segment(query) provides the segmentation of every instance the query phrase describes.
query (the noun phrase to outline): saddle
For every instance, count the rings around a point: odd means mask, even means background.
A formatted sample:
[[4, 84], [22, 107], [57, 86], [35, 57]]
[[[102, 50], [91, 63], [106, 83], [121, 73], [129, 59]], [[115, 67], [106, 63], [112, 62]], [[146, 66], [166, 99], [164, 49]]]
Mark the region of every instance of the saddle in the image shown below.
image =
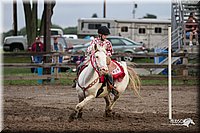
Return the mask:
[[109, 71], [112, 75], [113, 76], [113, 80], [115, 81], [118, 80], [116, 81], [121, 82], [125, 75], [123, 67], [116, 61], [115, 60], [111, 60], [110, 64], [108, 65]]

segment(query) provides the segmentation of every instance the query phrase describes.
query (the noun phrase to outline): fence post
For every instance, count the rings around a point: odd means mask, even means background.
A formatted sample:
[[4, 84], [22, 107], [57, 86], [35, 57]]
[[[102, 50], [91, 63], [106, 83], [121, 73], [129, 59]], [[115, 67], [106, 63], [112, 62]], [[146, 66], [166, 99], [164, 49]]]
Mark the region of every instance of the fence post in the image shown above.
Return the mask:
[[[55, 79], [58, 79], [58, 72], [59, 68], [57, 67], [55, 67]], [[59, 55], [55, 55], [55, 62], [57, 66], [59, 63]]]
[[183, 68], [183, 80], [184, 84], [187, 84], [188, 78], [187, 80], [188, 74], [188, 66], [187, 68], [188, 60], [188, 54], [187, 50], [184, 50], [183, 64], [184, 65], [186, 66]]

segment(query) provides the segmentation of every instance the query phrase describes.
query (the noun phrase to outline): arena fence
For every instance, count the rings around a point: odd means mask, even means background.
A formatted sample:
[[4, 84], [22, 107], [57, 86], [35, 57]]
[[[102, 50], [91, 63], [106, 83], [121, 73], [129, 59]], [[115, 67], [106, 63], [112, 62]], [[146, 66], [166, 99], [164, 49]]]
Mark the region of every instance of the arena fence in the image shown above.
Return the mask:
[[[3, 63], [2, 67], [7, 68], [36, 68], [40, 67], [45, 68], [49, 68], [53, 67], [55, 72], [53, 75], [48, 75], [46, 74], [38, 76], [39, 75], [21, 76], [3, 76], [4, 81], [5, 80], [22, 80], [41, 79], [45, 79], [54, 78], [58, 79], [62, 78], [66, 78], [66, 76], [67, 75], [62, 75], [58, 73], [58, 69], [56, 68], [67, 68], [65, 67], [72, 68], [70, 69], [76, 68], [76, 64], [71, 62], [70, 63], [70, 57], [73, 56], [83, 56], [83, 54], [81, 53], [72, 54], [70, 53], [54, 52], [48, 53], [44, 52], [38, 53], [27, 53], [23, 52], [19, 53], [15, 53], [11, 52], [13, 53], [5, 53], [4, 52], [3, 57], [14, 57], [12, 58], [20, 57], [30, 57], [36, 55], [41, 55], [45, 57], [46, 56], [57, 59], [58, 56], [62, 55], [68, 58], [69, 58], [69, 61], [61, 63], [58, 63], [58, 60], [53, 63], [44, 63], [40, 64], [32, 63]], [[198, 58], [198, 53], [192, 53], [184, 52], [182, 53], [174, 53], [173, 52], [172, 57], [178, 57], [182, 58], [183, 62], [183, 64], [172, 64], [172, 70], [176, 70], [177, 69], [182, 71], [180, 75], [172, 76], [172, 79], [188, 81], [186, 80], [198, 80], [198, 72], [199, 64], [197, 63], [191, 63], [193, 64], [188, 63], [188, 59], [191, 58]], [[117, 59], [126, 56], [137, 58], [150, 58], [162, 56], [162, 57], [166, 57], [169, 55], [166, 53], [156, 53], [136, 54], [132, 54], [118, 53], [113, 55], [114, 56], [112, 57]], [[151, 70], [151, 69], [160, 68], [168, 68], [168, 64], [163, 64], [145, 63], [141, 63], [127, 62], [128, 66], [130, 66], [134, 68], [143, 68]], [[167, 80], [168, 78], [166, 74], [166, 76], [160, 75], [153, 75], [151, 74], [147, 76], [140, 76], [141, 79], [151, 79]], [[189, 69], [193, 69], [198, 71], [192, 76], [188, 74]], [[72, 79], [75, 77], [67, 77], [67, 78]]]

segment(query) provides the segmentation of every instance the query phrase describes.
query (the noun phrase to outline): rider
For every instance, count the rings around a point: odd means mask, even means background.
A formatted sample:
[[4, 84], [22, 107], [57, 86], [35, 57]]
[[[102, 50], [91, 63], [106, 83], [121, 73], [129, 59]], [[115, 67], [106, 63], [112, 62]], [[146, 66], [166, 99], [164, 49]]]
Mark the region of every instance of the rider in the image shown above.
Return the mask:
[[[87, 53], [90, 55], [94, 50], [95, 52], [95, 50], [94, 46], [97, 45], [99, 45], [96, 47], [101, 47], [105, 48], [106, 52], [106, 55], [110, 57], [112, 56], [113, 52], [113, 50], [111, 42], [106, 39], [107, 37], [110, 33], [109, 29], [105, 26], [101, 26], [98, 30], [98, 37], [91, 41], [90, 45], [87, 49]], [[106, 74], [105, 77], [106, 78], [112, 93], [115, 95], [119, 94], [117, 93], [119, 92], [115, 89], [114, 84], [114, 83], [113, 79], [112, 74], [108, 73], [110, 74]], [[72, 87], [75, 87], [76, 83], [75, 85], [74, 83]]]
[[[44, 44], [41, 42], [40, 37], [36, 37], [35, 42], [32, 44], [31, 49], [32, 52], [43, 52], [44, 50]], [[36, 56], [31, 56], [33, 62], [36, 63], [42, 63], [43, 59], [44, 58], [40, 55], [34, 55]]]

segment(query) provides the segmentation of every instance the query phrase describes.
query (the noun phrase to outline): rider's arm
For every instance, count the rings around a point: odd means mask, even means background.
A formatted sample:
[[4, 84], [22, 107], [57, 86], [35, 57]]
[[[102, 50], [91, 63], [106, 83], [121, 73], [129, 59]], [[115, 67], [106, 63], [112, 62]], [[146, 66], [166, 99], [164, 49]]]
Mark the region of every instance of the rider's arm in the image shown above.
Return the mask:
[[106, 49], [107, 53], [105, 53], [109, 56], [113, 56], [112, 55], [114, 52], [112, 46], [112, 45], [109, 41], [105, 42], [107, 43], [107, 48]]
[[93, 49], [93, 45], [91, 43], [90, 45], [87, 49], [87, 55], [91, 55], [90, 54]]
[[90, 43], [90, 45], [87, 49], [87, 55], [89, 55], [93, 52], [91, 51], [94, 51], [95, 40], [92, 40]]

